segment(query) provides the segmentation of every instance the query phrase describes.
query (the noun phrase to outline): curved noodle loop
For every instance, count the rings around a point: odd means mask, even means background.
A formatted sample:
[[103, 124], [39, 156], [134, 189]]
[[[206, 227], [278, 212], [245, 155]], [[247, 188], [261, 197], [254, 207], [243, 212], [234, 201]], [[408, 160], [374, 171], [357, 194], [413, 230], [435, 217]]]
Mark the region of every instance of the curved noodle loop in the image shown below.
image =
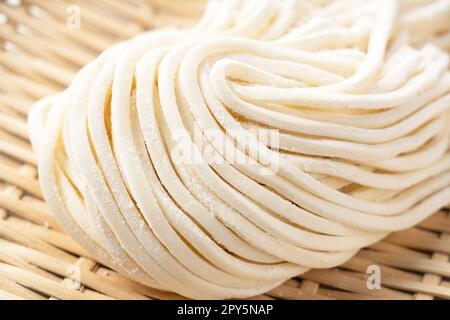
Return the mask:
[[311, 268], [329, 268], [344, 263], [361, 248], [373, 244], [391, 232], [411, 227], [450, 202], [450, 83], [448, 43], [450, 0], [397, 1], [228, 0], [209, 2], [203, 17], [195, 28], [186, 30], [168, 28], [148, 32], [111, 48], [81, 70], [69, 88], [59, 95], [42, 100], [34, 106], [29, 118], [32, 142], [38, 156], [40, 181], [46, 201], [66, 231], [102, 262], [144, 284], [193, 298], [242, 298], [264, 293]]

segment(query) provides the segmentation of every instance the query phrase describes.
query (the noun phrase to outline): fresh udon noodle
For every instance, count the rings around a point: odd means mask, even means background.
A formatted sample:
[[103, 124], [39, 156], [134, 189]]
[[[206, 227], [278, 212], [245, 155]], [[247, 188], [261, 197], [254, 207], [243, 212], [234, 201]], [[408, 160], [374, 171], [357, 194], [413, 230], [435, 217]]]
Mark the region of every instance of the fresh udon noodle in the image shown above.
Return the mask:
[[[243, 298], [263, 293], [312, 268], [330, 268], [346, 262], [361, 248], [377, 242], [389, 233], [413, 226], [450, 202], [450, 82], [448, 44], [450, 1], [346, 1], [268, 1], [264, 0], [232, 1], [209, 1], [203, 17], [193, 29], [168, 28], [150, 31], [110, 48], [81, 70], [67, 91], [36, 103], [29, 116], [31, 139], [39, 161], [39, 176], [44, 198], [66, 232], [105, 264], [141, 283], [193, 298]], [[273, 132], [276, 139], [262, 139], [257, 132]]]

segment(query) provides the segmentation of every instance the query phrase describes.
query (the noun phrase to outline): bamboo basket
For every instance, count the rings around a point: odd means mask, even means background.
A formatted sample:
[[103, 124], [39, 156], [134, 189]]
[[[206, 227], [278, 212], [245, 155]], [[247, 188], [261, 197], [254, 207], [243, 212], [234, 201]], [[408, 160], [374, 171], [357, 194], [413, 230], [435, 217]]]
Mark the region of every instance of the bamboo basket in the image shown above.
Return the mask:
[[[178, 295], [143, 286], [134, 282], [96, 262], [91, 255], [64, 234], [47, 209], [41, 194], [37, 177], [36, 160], [29, 143], [26, 122], [27, 113], [33, 102], [66, 87], [79, 68], [95, 58], [97, 54], [117, 41], [129, 38], [146, 29], [172, 24], [191, 25], [202, 12], [202, 1], [189, 0], [189, 10], [181, 12], [177, 6], [177, 0], [120, 1], [116, 0], [22, 0], [21, 4], [13, 6], [4, 1], [0, 2], [0, 153], [0, 299], [182, 299]], [[390, 235], [381, 242], [365, 249], [341, 267], [328, 270], [314, 270], [287, 282], [257, 299], [450, 299], [450, 213], [447, 207], [412, 229]], [[371, 289], [367, 287], [368, 267], [376, 265], [381, 272], [381, 289]], [[81, 14], [81, 28], [70, 28], [67, 18], [78, 10]], [[78, 282], [74, 284], [73, 270], [78, 270]]]

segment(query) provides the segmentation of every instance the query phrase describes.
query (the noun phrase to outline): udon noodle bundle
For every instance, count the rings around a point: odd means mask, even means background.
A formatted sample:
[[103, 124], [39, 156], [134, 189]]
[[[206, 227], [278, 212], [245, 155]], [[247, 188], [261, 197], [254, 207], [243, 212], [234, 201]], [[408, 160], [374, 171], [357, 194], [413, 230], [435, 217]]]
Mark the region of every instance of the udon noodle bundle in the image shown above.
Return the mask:
[[312, 268], [330, 268], [344, 263], [361, 248], [373, 244], [392, 232], [411, 227], [450, 203], [450, 120], [449, 25], [450, 1], [379, 1], [226, 0], [209, 2], [203, 17], [194, 28], [152, 30], [109, 49], [80, 71], [69, 88], [59, 95], [42, 100], [35, 105], [29, 117], [31, 138], [39, 160], [40, 183], [47, 203], [67, 233], [105, 264], [141, 283], [194, 298], [241, 298], [263, 293]]

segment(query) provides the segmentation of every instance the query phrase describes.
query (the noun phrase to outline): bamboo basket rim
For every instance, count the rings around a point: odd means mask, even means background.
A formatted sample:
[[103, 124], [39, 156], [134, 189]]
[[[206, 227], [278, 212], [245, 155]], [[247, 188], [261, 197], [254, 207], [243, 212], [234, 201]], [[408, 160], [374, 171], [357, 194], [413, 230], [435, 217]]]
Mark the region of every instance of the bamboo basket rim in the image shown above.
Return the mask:
[[[172, 24], [191, 25], [202, 9], [203, 0], [189, 0], [189, 12], [179, 10], [175, 0], [120, 1], [110, 0], [55, 0], [51, 2], [40, 0], [23, 0], [20, 6], [10, 6], [3, 1], [0, 5], [0, 26], [0, 147], [0, 299], [184, 299], [176, 294], [141, 285], [96, 262], [94, 258], [63, 232], [44, 204], [37, 177], [36, 160], [32, 152], [28, 138], [26, 116], [31, 104], [41, 98], [59, 91], [68, 85], [78, 69], [91, 60], [104, 49], [147, 29]], [[352, 259], [338, 268], [326, 270], [313, 270], [301, 276], [290, 280], [266, 294], [254, 298], [263, 299], [450, 299], [450, 207], [441, 210], [414, 228], [390, 235], [382, 241], [361, 251]], [[73, 30], [68, 27], [68, 8], [75, 5], [82, 12], [81, 29]], [[376, 265], [381, 272], [381, 289], [368, 289], [368, 267]]]

